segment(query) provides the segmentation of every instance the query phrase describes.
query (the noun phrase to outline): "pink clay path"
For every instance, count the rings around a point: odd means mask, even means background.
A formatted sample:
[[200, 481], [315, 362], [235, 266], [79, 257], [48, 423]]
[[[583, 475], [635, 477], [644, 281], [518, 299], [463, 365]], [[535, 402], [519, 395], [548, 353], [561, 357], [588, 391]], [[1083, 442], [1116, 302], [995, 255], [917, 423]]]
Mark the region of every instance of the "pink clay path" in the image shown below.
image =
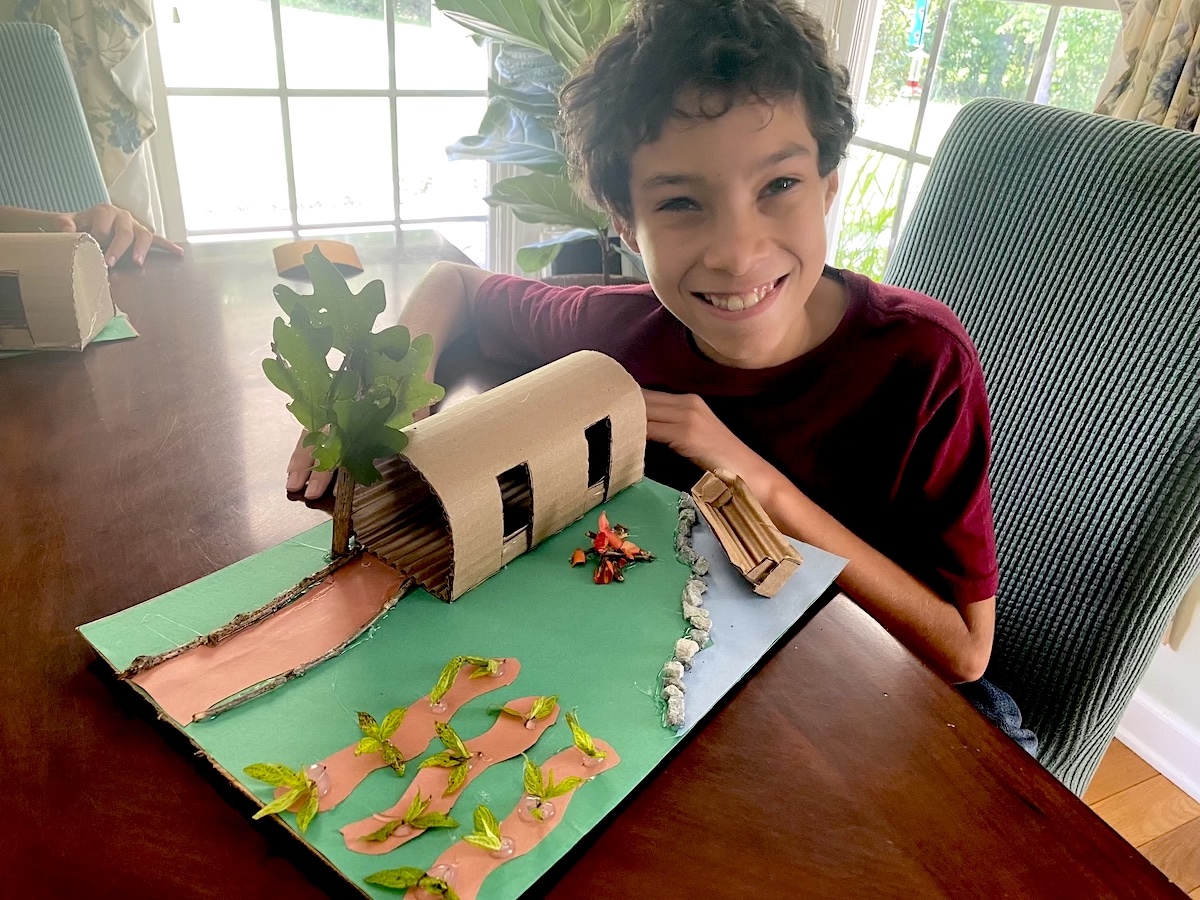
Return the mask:
[[[388, 822], [403, 818], [417, 793], [431, 801], [425, 812], [449, 813], [464, 788], [491, 765], [514, 757], [534, 746], [539, 738], [557, 719], [559, 708], [557, 704], [548, 716], [532, 721], [532, 728], [513, 716], [502, 714], [487, 732], [464, 743], [473, 756], [477, 754], [462, 786], [452, 795], [444, 797], [450, 770], [437, 767], [421, 769], [397, 803], [389, 809], [345, 826], [341, 829], [347, 848], [355, 852], [371, 855], [381, 855], [397, 848], [424, 832], [403, 826], [384, 841], [370, 842], [361, 840]], [[538, 697], [534, 696], [507, 701], [505, 705], [526, 715]]]
[[[436, 737], [434, 722], [447, 722], [466, 703], [493, 690], [513, 684], [521, 668], [516, 658], [505, 658], [499, 675], [471, 678], [477, 667], [466, 664], [459, 672], [455, 681], [441, 700], [446, 710], [434, 713], [427, 696], [419, 698], [408, 707], [402, 723], [389, 740], [406, 762], [422, 754]], [[330, 789], [320, 801], [319, 811], [327, 811], [343, 801], [370, 772], [386, 765], [378, 752], [354, 756], [357, 741], [321, 761], [330, 777]]]
[[199, 646], [136, 675], [131, 680], [150, 695], [164, 713], [184, 725], [210, 706], [261, 682], [318, 658], [352, 637], [374, 619], [402, 587], [405, 578], [381, 560], [367, 553], [358, 560], [347, 564], [280, 611], [212, 646]]
[[[436, 859], [429, 871], [437, 867], [452, 867], [453, 873], [448, 876], [439, 876], [446, 880], [462, 900], [474, 900], [487, 876], [506, 861], [529, 852], [562, 821], [575, 791], [551, 800], [555, 807], [555, 816], [545, 821], [527, 821], [519, 815], [520, 805], [500, 823], [500, 836], [513, 842], [513, 853], [506, 857], [493, 856], [492, 852], [463, 841], [457, 841]], [[573, 746], [553, 756], [541, 766], [543, 773], [552, 773], [556, 783], [572, 776], [589, 779], [617, 765], [621, 761], [615, 751], [603, 741], [594, 740], [595, 747], [609, 754], [603, 761], [595, 762]], [[411, 888], [405, 896], [414, 900], [427, 900], [426, 892]], [[587, 790], [584, 784], [575, 790]]]

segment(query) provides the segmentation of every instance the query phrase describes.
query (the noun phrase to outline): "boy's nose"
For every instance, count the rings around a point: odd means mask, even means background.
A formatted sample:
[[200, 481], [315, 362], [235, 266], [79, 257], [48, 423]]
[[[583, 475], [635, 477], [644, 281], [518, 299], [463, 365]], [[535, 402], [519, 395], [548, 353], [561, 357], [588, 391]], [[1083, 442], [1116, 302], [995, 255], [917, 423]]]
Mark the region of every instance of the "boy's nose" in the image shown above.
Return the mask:
[[704, 256], [704, 265], [711, 270], [725, 272], [738, 278], [751, 272], [767, 253], [769, 244], [766, 230], [757, 216], [729, 214], [714, 222]]

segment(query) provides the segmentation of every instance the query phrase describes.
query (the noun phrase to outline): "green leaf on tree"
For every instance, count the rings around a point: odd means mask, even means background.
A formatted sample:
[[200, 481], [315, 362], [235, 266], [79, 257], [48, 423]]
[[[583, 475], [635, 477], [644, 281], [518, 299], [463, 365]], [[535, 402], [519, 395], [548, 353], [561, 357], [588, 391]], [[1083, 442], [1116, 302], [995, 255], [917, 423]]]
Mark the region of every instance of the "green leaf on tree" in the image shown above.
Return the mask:
[[364, 735], [378, 739], [382, 737], [378, 724], [372, 715], [363, 711], [357, 712], [358, 726]]
[[456, 820], [445, 814], [438, 812], [431, 812], [413, 819], [410, 823], [413, 827], [424, 830], [435, 828], [456, 828], [460, 825]]
[[[287, 407], [310, 434], [304, 444], [312, 448], [316, 470], [330, 471], [342, 466], [358, 484], [373, 484], [379, 477], [373, 461], [402, 452], [408, 439], [399, 429], [412, 422], [413, 412], [443, 397], [443, 390], [425, 379], [433, 354], [432, 338], [425, 334], [412, 341], [406, 328], [396, 325], [375, 333], [370, 330], [386, 305], [382, 281], [372, 281], [355, 295], [337, 268], [315, 249], [303, 257], [313, 285], [313, 294], [302, 295], [282, 284], [275, 288], [275, 298], [290, 320], [275, 319], [272, 348], [275, 357], [263, 360], [263, 369], [270, 382], [293, 398]], [[343, 360], [335, 373], [326, 361], [331, 349], [342, 350]]]
[[465, 761], [448, 772], [447, 781], [447, 787], [442, 796], [448, 796], [454, 793], [460, 789], [465, 781], [468, 771], [467, 763]]
[[566, 721], [572, 733], [575, 746], [585, 755], [598, 761], [603, 760], [607, 757], [608, 753], [597, 749], [591, 736], [580, 726], [577, 715], [572, 710], [566, 714]]
[[[523, 783], [527, 794], [543, 801], [567, 794], [584, 783], [585, 779], [574, 776], [570, 776], [555, 784], [552, 772], [543, 773], [540, 767], [525, 756]], [[540, 819], [537, 808], [531, 812]]]
[[290, 789], [264, 806], [251, 817], [256, 820], [266, 816], [281, 813], [301, 800], [303, 805], [297, 814], [297, 826], [303, 834], [317, 813], [319, 798], [316, 783], [302, 772], [298, 772], [280, 764], [255, 763], [244, 768], [245, 774], [276, 787], [286, 787]]
[[533, 702], [528, 719], [533, 720], [541, 719], [550, 715], [553, 711], [557, 703], [557, 695], [539, 697]]

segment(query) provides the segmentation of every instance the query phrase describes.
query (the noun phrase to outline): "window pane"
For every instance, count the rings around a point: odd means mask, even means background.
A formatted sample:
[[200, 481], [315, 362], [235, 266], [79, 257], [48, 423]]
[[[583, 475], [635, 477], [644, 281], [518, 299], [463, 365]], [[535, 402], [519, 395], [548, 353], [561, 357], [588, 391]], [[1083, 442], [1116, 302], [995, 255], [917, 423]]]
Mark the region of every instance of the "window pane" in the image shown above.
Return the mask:
[[317, 88], [386, 89], [388, 85], [387, 38], [383, 0], [282, 0], [281, 19], [287, 83], [290, 88]]
[[279, 100], [274, 98], [208, 97], [168, 97], [168, 103], [186, 222], [189, 230], [238, 229], [278, 225], [287, 228], [290, 224]]
[[154, 9], [165, 83], [167, 87], [276, 88], [278, 84], [272, 17], [268, 0], [155, 0]]
[[390, 114], [387, 98], [348, 97], [344, 98], [292, 98], [289, 102], [299, 222], [306, 225], [335, 224], [341, 222], [392, 220], [394, 216], [392, 196]]
[[980, 97], [1003, 97], [1024, 100], [1033, 68], [1034, 58], [1043, 36], [1050, 8], [1044, 4], [1010, 2], [1006, 0], [954, 0], [936, 66], [932, 94], [921, 129], [917, 150], [924, 155], [933, 155], [958, 111], [968, 101]]
[[1089, 112], [1094, 109], [1101, 85], [1107, 73], [1111, 56], [1121, 27], [1121, 14], [1115, 10], [1096, 10], [1064, 7], [1060, 14], [1049, 59], [1036, 98], [1037, 102]]
[[408, 220], [462, 216], [487, 215], [489, 209], [482, 199], [487, 191], [487, 163], [482, 161], [447, 161], [445, 148], [465, 135], [475, 134], [486, 107], [486, 98], [400, 98], [398, 103], [400, 200], [402, 218]]
[[920, 0], [883, 0], [879, 8], [879, 20], [875, 46], [864, 82], [866, 86], [864, 95], [857, 106], [859, 121], [858, 136], [905, 149], [909, 148], [915, 127], [921, 92], [926, 85], [929, 50], [932, 43], [936, 20], [941, 2]]
[[[434, 9], [431, 19], [427, 18], [424, 24], [406, 19], [403, 13], [422, 0], [398, 0], [396, 24], [396, 76], [398, 90], [486, 90], [488, 67], [486, 48], [476, 45], [468, 31]], [[423, 0], [428, 10], [428, 0]]]
[[893, 220], [899, 204], [903, 160], [896, 156], [853, 146], [849, 150], [842, 186], [841, 215], [836, 243], [835, 266], [853, 270], [877, 279], [881, 278], [886, 264]]

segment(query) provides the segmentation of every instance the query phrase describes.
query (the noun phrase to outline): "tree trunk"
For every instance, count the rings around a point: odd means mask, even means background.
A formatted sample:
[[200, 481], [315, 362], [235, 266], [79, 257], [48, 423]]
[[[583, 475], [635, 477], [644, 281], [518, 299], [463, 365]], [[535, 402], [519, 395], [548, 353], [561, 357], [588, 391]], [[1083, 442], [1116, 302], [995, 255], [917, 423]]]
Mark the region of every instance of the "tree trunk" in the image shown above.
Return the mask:
[[339, 467], [337, 471], [336, 485], [335, 489], [336, 495], [333, 519], [333, 537], [332, 552], [335, 557], [346, 554], [349, 550], [349, 541], [351, 530], [351, 516], [355, 483], [349, 472], [343, 467]]

